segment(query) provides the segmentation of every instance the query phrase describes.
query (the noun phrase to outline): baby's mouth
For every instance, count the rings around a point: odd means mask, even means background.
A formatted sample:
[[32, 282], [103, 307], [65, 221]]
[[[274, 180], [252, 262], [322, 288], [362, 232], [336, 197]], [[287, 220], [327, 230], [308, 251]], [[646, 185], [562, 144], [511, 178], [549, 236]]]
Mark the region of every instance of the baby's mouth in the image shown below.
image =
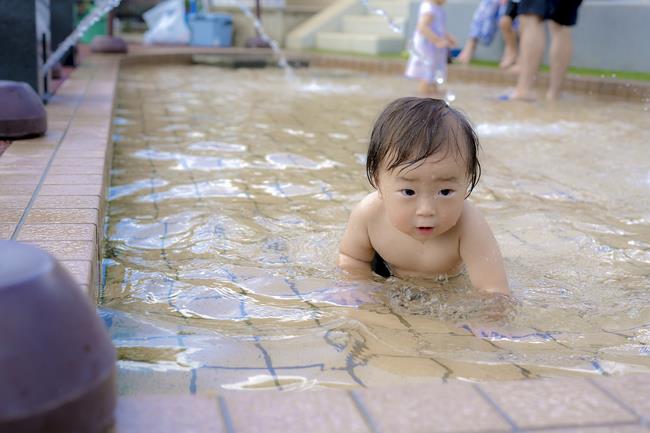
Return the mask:
[[421, 233], [430, 233], [432, 232], [434, 228], [429, 226], [420, 226], [416, 229]]

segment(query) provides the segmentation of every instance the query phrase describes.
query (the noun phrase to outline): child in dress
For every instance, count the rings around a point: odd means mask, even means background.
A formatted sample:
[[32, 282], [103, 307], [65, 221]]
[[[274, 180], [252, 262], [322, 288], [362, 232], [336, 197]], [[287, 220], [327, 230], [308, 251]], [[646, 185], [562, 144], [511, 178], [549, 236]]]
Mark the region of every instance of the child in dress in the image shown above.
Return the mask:
[[365, 197], [352, 211], [340, 245], [338, 266], [354, 277], [368, 278], [372, 276], [372, 271], [381, 272], [382, 266], [391, 276], [446, 279], [467, 271], [473, 287], [486, 292], [509, 293], [507, 278], [499, 248], [490, 228], [478, 209], [467, 199], [480, 178], [480, 166], [477, 155], [479, 147], [478, 139], [468, 119], [441, 99], [407, 97], [398, 99], [387, 106], [376, 122], [371, 134], [366, 167], [368, 179], [376, 190]]
[[447, 68], [448, 48], [456, 45], [456, 39], [446, 31], [446, 16], [442, 6], [446, 0], [423, 0], [420, 6], [417, 25], [409, 51], [409, 58], [405, 73], [407, 77], [421, 80], [418, 89], [421, 94], [436, 96], [441, 96], [438, 86], [447, 80]]

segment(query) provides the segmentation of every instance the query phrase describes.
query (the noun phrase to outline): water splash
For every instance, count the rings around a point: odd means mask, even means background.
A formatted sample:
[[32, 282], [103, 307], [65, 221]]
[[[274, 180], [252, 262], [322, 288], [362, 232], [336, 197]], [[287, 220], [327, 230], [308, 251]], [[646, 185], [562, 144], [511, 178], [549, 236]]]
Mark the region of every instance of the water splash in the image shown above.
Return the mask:
[[360, 1], [368, 11], [369, 13], [383, 17], [386, 19], [388, 25], [393, 32], [400, 34], [404, 34], [404, 29], [403, 25], [399, 25], [385, 10], [378, 8], [371, 7], [369, 4], [369, 0], [360, 0]]
[[47, 74], [56, 63], [58, 63], [63, 56], [83, 35], [89, 28], [110, 11], [121, 4], [121, 0], [105, 0], [97, 5], [90, 13], [83, 18], [75, 29], [58, 47], [50, 56], [45, 63], [42, 71], [43, 75]]
[[285, 71], [287, 78], [293, 78], [294, 72], [286, 57], [283, 50], [279, 47], [278, 43], [267, 34], [261, 22], [248, 6], [240, 0], [232, 0], [231, 3], [238, 7], [248, 19], [252, 22], [257, 33], [271, 48], [278, 59], [278, 65]]

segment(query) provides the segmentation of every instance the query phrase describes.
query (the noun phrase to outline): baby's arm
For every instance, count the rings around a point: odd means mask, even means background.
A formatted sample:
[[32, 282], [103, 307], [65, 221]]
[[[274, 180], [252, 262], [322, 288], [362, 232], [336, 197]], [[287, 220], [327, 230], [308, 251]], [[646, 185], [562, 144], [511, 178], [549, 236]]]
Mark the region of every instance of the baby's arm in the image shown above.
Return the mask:
[[431, 30], [430, 26], [433, 22], [435, 18], [433, 14], [427, 13], [420, 16], [417, 25], [417, 30], [423, 35], [432, 43], [438, 47], [443, 48], [447, 47], [448, 43], [446, 39], [438, 36]]
[[477, 289], [482, 291], [509, 294], [508, 282], [502, 257], [496, 240], [486, 220], [476, 207], [471, 202], [466, 201], [461, 219], [460, 254], [468, 273], [473, 286]]
[[446, 39], [449, 45], [449, 47], [456, 47], [458, 43], [457, 42], [456, 38], [451, 34], [447, 33], [445, 36]]
[[339, 267], [350, 274], [354, 277], [363, 278], [369, 278], [372, 276], [371, 263], [374, 256], [374, 249], [372, 248], [368, 234], [368, 219], [371, 213], [370, 204], [370, 195], [355, 206], [350, 215], [347, 226], [340, 244], [338, 263]]

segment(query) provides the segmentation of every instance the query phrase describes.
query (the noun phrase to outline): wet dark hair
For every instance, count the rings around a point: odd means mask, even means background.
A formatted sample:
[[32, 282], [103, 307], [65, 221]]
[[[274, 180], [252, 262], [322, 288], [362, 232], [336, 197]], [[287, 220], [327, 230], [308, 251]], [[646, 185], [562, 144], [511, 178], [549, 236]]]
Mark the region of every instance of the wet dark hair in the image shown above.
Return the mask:
[[481, 168], [478, 158], [480, 145], [477, 135], [469, 121], [461, 112], [451, 107], [443, 100], [430, 98], [406, 97], [395, 100], [387, 105], [376, 121], [371, 134], [366, 164], [366, 174], [371, 185], [377, 189], [376, 178], [379, 168], [383, 165], [389, 172], [402, 165], [409, 167], [418, 164], [428, 157], [440, 151], [447, 152], [455, 150], [466, 162], [469, 185], [467, 196], [469, 196], [477, 184], [481, 174]]

